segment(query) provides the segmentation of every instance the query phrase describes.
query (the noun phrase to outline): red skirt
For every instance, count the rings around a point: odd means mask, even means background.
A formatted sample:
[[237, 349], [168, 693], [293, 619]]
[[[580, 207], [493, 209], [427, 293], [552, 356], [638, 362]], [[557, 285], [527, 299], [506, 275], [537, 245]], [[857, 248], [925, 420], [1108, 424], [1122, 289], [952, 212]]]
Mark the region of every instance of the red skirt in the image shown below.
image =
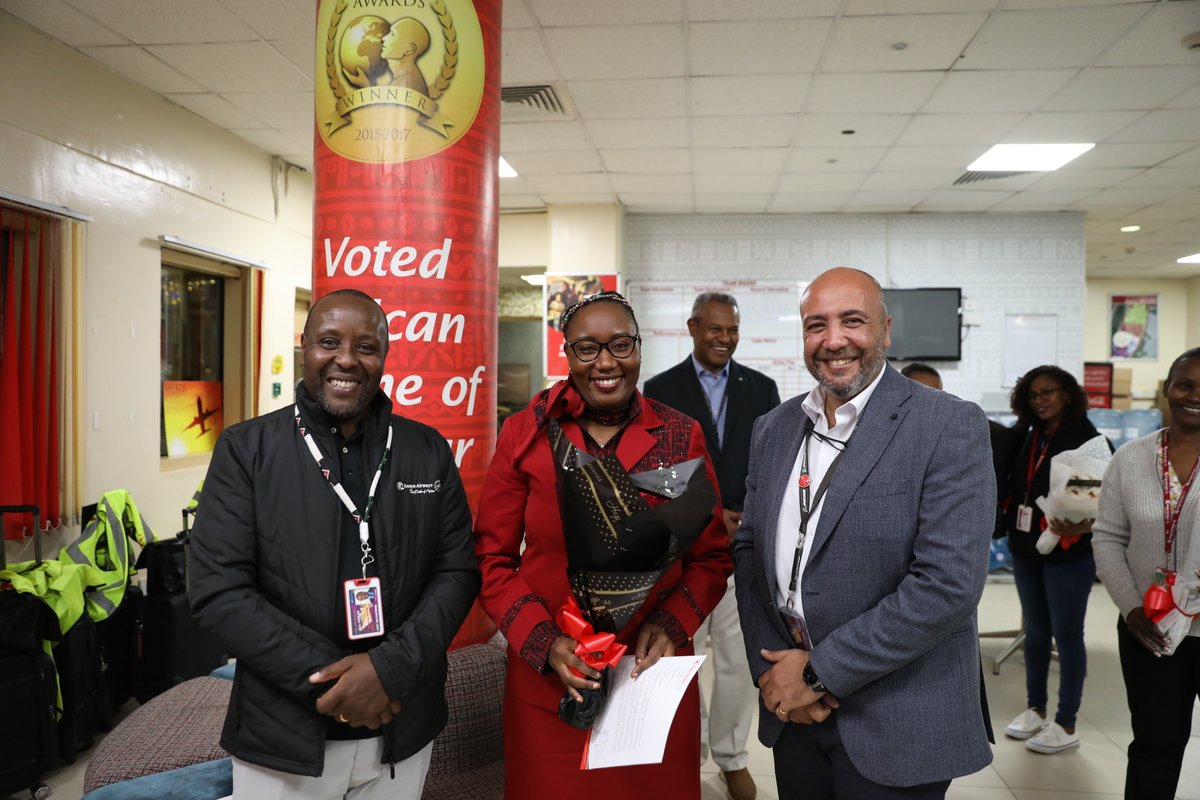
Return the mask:
[[[668, 738], [662, 763], [658, 764], [586, 770], [580, 768], [587, 732], [570, 726], [560, 720], [556, 712], [528, 702], [506, 690], [503, 719], [506, 800], [542, 800], [553, 797], [604, 797], [610, 800], [633, 797], [698, 799], [700, 795], [700, 773], [699, 698], [697, 681], [694, 677], [678, 707]], [[518, 668], [529, 669], [522, 662]]]

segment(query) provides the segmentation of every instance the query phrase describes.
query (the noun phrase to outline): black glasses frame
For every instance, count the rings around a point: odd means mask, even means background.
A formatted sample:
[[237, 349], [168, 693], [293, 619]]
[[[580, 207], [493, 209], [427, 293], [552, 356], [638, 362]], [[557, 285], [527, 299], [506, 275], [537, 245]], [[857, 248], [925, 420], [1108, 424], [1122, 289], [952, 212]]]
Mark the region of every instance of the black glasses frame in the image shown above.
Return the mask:
[[[589, 338], [581, 338], [571, 342], [567, 342], [567, 345], [578, 360], [584, 363], [590, 363], [598, 358], [605, 349], [616, 359], [623, 360], [631, 357], [641, 343], [641, 335], [618, 335], [604, 342]], [[632, 340], [633, 346], [628, 354], [622, 356], [617, 354], [609, 347], [612, 343], [623, 339]], [[586, 343], [598, 346], [596, 353], [589, 358], [578, 351], [577, 346]]]

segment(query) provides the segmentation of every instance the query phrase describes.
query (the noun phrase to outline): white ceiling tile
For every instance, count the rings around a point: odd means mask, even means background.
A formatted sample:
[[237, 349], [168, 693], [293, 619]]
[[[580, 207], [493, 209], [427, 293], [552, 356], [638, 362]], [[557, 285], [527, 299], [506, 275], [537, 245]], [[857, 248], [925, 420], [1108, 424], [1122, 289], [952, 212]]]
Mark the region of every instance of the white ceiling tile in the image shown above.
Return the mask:
[[1200, 84], [1196, 87], [1179, 95], [1166, 104], [1165, 108], [1195, 108], [1200, 107]]
[[1164, 162], [1165, 165], [1175, 167], [1187, 167], [1200, 166], [1200, 146], [1192, 148], [1173, 157]]
[[310, 83], [315, 80], [315, 71], [317, 62], [313, 40], [281, 40], [268, 43], [285, 58], [302, 72]]
[[85, 5], [79, 0], [74, 0], [77, 6], [84, 5], [87, 14], [134, 43], [146, 45], [154, 44], [243, 42], [258, 40], [258, 36], [251, 28], [217, 0], [158, 0], [148, 3], [143, 0], [87, 0]]
[[688, 147], [689, 141], [688, 120], [681, 118], [664, 119], [624, 120], [591, 120], [586, 123], [586, 129], [593, 143], [598, 147], [608, 149], [643, 149], [648, 147], [679, 148]]
[[506, 193], [511, 195], [532, 194], [537, 194], [533, 187], [528, 183], [527, 179], [519, 175], [517, 176], [500, 178], [500, 188], [502, 193]]
[[911, 209], [918, 205], [930, 194], [929, 190], [913, 189], [901, 191], [859, 191], [854, 193], [843, 206], [844, 210], [853, 210], [861, 212], [903, 212]]
[[[1193, 66], [1174, 66], [1170, 67], [1091, 68], [1083, 70], [1042, 106], [1042, 111], [1100, 111], [1156, 108], [1200, 83], [1200, 71]], [[1200, 86], [1196, 91], [1200, 97]]]
[[771, 193], [732, 193], [719, 191], [711, 194], [696, 193], [694, 204], [697, 211], [708, 212], [741, 213], [764, 213], [772, 196]]
[[1179, 142], [1162, 143], [1115, 144], [1101, 143], [1072, 162], [1071, 166], [1094, 168], [1148, 167], [1159, 164], [1191, 147], [1193, 143]]
[[1200, 4], [1194, 0], [1185, 2], [1160, 2], [1150, 4], [1152, 8], [1133, 28], [1097, 59], [1096, 66], [1148, 66], [1178, 64], [1189, 65], [1196, 64], [1196, 54], [1183, 47], [1180, 40], [1186, 34], [1200, 29]]
[[1086, 66], [1141, 16], [1146, 12], [1147, 6], [1143, 4], [1105, 7], [1003, 12], [993, 15], [966, 49], [957, 69], [1019, 69]]
[[1181, 189], [1186, 189], [1200, 187], [1200, 167], [1159, 166], [1155, 168], [1144, 171], [1121, 184], [1121, 188], [1162, 187], [1177, 187]]
[[557, 78], [558, 74], [547, 53], [538, 30], [521, 29], [519, 30], [505, 30], [502, 37], [502, 66], [501, 73], [503, 85], [510, 86], [554, 82]]
[[602, 149], [601, 156], [609, 172], [686, 173], [691, 167], [691, 151], [683, 148], [676, 149]]
[[223, 97], [215, 94], [166, 94], [166, 98], [216, 125], [229, 129], [237, 129], [268, 128], [267, 124], [252, 114], [235, 106]]
[[683, 31], [680, 27], [671, 25], [627, 26], [568, 28], [553, 28], [545, 31], [552, 56], [560, 68], [562, 77], [568, 80], [665, 77], [681, 76], [685, 74]]
[[875, 113], [900, 113], [911, 114], [919, 111], [945, 73], [938, 72], [857, 73], [823, 73], [815, 77], [810, 87], [804, 110], [813, 113], [851, 113], [867, 109]]
[[661, 194], [649, 194], [634, 192], [617, 194], [621, 203], [631, 213], [690, 213], [694, 207], [691, 193]]
[[[1001, 0], [1000, 7], [1004, 10], [1022, 10], [1056, 8], [1073, 8], [1108, 5], [1128, 4], [1132, 0]], [[1152, 1], [1141, 0], [1141, 5], [1149, 5]]]
[[1133, 206], [1127, 207], [1116, 207], [1091, 209], [1087, 210], [1087, 220], [1116, 220], [1130, 217], [1134, 213], [1139, 211], [1139, 207]]
[[602, 172], [604, 167], [598, 154], [592, 149], [580, 150], [550, 150], [538, 152], [509, 153], [504, 156], [512, 167], [523, 177], [538, 175], [550, 175], [564, 173], [581, 173]]
[[632, 193], [650, 194], [655, 193], [667, 194], [689, 192], [693, 191], [693, 176], [685, 173], [675, 174], [644, 175], [633, 173], [613, 173], [609, 175], [613, 187], [619, 194]]
[[649, 23], [678, 22], [682, 20], [682, 0], [655, 0], [649, 3], [642, 0], [606, 0], [600, 3], [593, 0], [529, 0], [530, 7], [540, 24], [546, 27], [612, 25], [616, 27], [634, 26]]
[[1041, 70], [981, 71], [953, 71], [935, 91], [925, 107], [926, 112], [964, 113], [969, 112], [1030, 112], [1038, 108], [1077, 72], [1070, 69]]
[[[834, 147], [839, 146], [886, 146], [892, 144], [912, 119], [907, 115], [862, 114], [858, 115], [833, 114], [827, 115], [805, 114], [801, 117], [795, 141], [796, 145], [808, 145]], [[850, 135], [843, 131], [854, 131]]]
[[1141, 170], [1137, 168], [1092, 169], [1077, 166], [1071, 163], [1056, 171], [1047, 173], [1034, 184], [1035, 190], [1073, 190], [1082, 189], [1097, 190], [1117, 185], [1138, 174]]
[[692, 145], [700, 148], [737, 146], [742, 147], [777, 147], [789, 145], [796, 129], [798, 118], [794, 115], [779, 115], [750, 116], [704, 117], [692, 119]]
[[524, 0], [503, 0], [502, 7], [502, 21], [504, 37], [508, 35], [511, 30], [518, 29], [524, 29], [534, 27], [536, 23], [527, 8]]
[[996, 5], [996, 0], [845, 0], [843, 11], [846, 16], [855, 15], [921, 14], [949, 12], [991, 11]]
[[547, 205], [610, 204], [616, 202], [618, 196], [613, 192], [551, 193], [542, 193], [542, 197]]
[[1019, 113], [1000, 114], [917, 114], [896, 142], [902, 146], [919, 146], [981, 144], [991, 145], [997, 142], [1025, 118], [1025, 114]]
[[963, 169], [948, 169], [946, 170], [902, 170], [886, 172], [882, 171], [870, 174], [861, 186], [862, 191], [878, 192], [912, 190], [927, 190], [947, 188], [963, 173]]
[[237, 107], [269, 122], [274, 128], [302, 128], [313, 125], [315, 114], [313, 96], [311, 92], [277, 92], [273, 93], [224, 93], [224, 97]]
[[499, 196], [500, 206], [501, 209], [522, 209], [539, 208], [544, 206], [544, 202], [539, 194], [518, 194], [514, 195], [505, 193], [503, 182], [502, 182]]
[[778, 177], [778, 192], [785, 194], [800, 194], [824, 192], [853, 192], [861, 187], [868, 174], [851, 172], [817, 172], [815, 173], [786, 173]]
[[316, 29], [315, 14], [295, 13], [285, 13], [278, 0], [226, 0], [225, 5], [238, 17], [246, 23], [262, 38], [268, 40], [293, 40], [306, 39], [313, 40]]
[[726, 191], [733, 193], [769, 193], [775, 190], [776, 186], [779, 182], [779, 176], [767, 174], [709, 174], [694, 174], [693, 180], [696, 193], [715, 193]]
[[575, 173], [563, 174], [554, 175], [535, 175], [525, 176], [525, 180], [536, 190], [541, 194], [546, 195], [554, 193], [603, 193], [612, 191], [612, 186], [607, 175], [600, 173]]
[[[840, 18], [835, 26], [822, 63], [822, 70], [830, 72], [912, 70], [944, 70], [950, 68], [987, 18], [986, 14], [917, 14]], [[902, 49], [894, 49], [893, 45], [903, 42], [906, 46]]]
[[688, 18], [693, 22], [727, 20], [770, 19], [781, 19], [801, 17], [816, 17], [833, 16], [837, 11], [839, 0], [690, 0], [687, 4]]
[[831, 18], [774, 20], [768, 26], [759, 21], [729, 21], [717, 23], [694, 23], [688, 28], [689, 62], [692, 75], [748, 75], [809, 72], [815, 69], [832, 25]]
[[1013, 196], [1011, 192], [976, 190], [960, 188], [955, 189], [937, 190], [930, 193], [918, 208], [922, 211], [984, 211]]
[[683, 78], [651, 78], [634, 80], [572, 81], [567, 83], [567, 89], [582, 120], [686, 116], [686, 86]]
[[1180, 190], [1176, 187], [1162, 188], [1133, 188], [1127, 189], [1119, 187], [1098, 191], [1074, 207], [1081, 209], [1088, 209], [1106, 207], [1141, 207], [1155, 204], [1179, 194]]
[[1147, 112], [1142, 118], [1111, 138], [1111, 142], [1186, 142], [1195, 144], [1200, 137], [1200, 108], [1194, 109], [1172, 109]]
[[1092, 194], [1094, 190], [1086, 189], [1066, 190], [1038, 192], [1030, 190], [1020, 192], [997, 204], [993, 209], [999, 211], [1013, 210], [1036, 211], [1056, 211], [1069, 208]]
[[126, 38], [107, 28], [88, 15], [70, 6], [62, 0], [0, 0], [0, 10], [6, 11], [26, 23], [73, 47], [93, 45], [116, 45], [129, 43]]
[[200, 45], [192, 44], [159, 45], [146, 48], [153, 54], [186, 76], [209, 89], [217, 92], [274, 91], [306, 91], [312, 89], [312, 82], [299, 69], [270, 46], [262, 42], [245, 42]]
[[774, 213], [803, 212], [814, 213], [835, 213], [851, 196], [851, 192], [789, 192], [787, 193], [777, 193], [771, 200], [768, 211]]
[[590, 146], [580, 123], [573, 121], [561, 122], [513, 123], [503, 125], [501, 129], [501, 149], [503, 153], [547, 150], [575, 150], [586, 149]]
[[692, 150], [692, 169], [696, 174], [761, 173], [777, 174], [782, 171], [789, 150], [781, 148], [700, 148]]
[[881, 147], [801, 147], [791, 150], [784, 168], [790, 172], [864, 172], [873, 170], [888, 149]]
[[1083, 112], [1056, 112], [1034, 113], [1000, 139], [1000, 143], [1038, 143], [1099, 142], [1107, 139], [1115, 133], [1125, 128], [1141, 117], [1144, 112], [1138, 111], [1114, 112], [1089, 113]]
[[1192, 205], [1154, 205], [1150, 207], [1137, 210], [1135, 214], [1128, 215], [1135, 221], [1149, 220], [1154, 221], [1177, 221], [1200, 218], [1200, 205]]
[[[232, 132], [270, 154], [275, 155], [282, 155], [286, 153], [295, 153], [304, 149], [302, 145], [275, 129], [232, 129]], [[311, 142], [308, 148], [311, 149]]]
[[753, 76], [699, 77], [691, 79], [692, 113], [698, 116], [722, 116], [767, 113], [795, 113], [799, 111], [811, 78], [810, 74], [791, 74], [787, 75], [759, 75]]
[[877, 165], [876, 170], [883, 171], [957, 170], [961, 173], [973, 161], [988, 149], [983, 146], [962, 146], [930, 147], [892, 147]]
[[158, 93], [183, 92], [202, 92], [206, 89], [170, 67], [140, 47], [132, 45], [117, 46], [84, 47], [80, 50], [120, 74]]

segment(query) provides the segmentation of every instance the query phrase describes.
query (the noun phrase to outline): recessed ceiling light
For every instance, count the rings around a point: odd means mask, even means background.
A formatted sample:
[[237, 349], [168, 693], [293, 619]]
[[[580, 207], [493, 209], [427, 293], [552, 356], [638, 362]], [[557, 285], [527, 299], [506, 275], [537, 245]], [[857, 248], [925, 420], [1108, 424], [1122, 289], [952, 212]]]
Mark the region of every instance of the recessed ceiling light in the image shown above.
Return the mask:
[[1120, 231], [1127, 233], [1137, 232], [1141, 230], [1141, 225], [1126, 225], [1120, 227]]
[[545, 286], [545, 273], [537, 273], [535, 274], [530, 274], [520, 275], [520, 278], [524, 281], [534, 286]]
[[1177, 263], [1200, 263], [1200, 252], [1194, 254], [1177, 259]]
[[517, 171], [501, 156], [499, 159], [499, 177], [502, 178], [517, 177], [518, 175]]
[[1003, 144], [994, 146], [982, 156], [966, 168], [971, 171], [992, 172], [1033, 171], [1053, 171], [1081, 155], [1094, 147], [1094, 143], [1064, 143], [1060, 144]]

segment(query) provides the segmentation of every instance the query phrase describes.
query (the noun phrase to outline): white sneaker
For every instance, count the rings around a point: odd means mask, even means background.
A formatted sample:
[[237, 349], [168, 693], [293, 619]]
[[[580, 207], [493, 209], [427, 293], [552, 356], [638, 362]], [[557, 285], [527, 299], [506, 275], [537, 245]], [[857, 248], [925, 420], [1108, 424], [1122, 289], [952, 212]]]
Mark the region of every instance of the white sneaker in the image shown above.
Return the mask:
[[1034, 709], [1030, 708], [1023, 712], [1011, 721], [1005, 728], [1005, 734], [1010, 738], [1021, 740], [1028, 739], [1042, 729], [1047, 723], [1045, 718]]
[[1045, 754], [1053, 754], [1080, 746], [1080, 740], [1077, 734], [1068, 732], [1055, 722], [1051, 722], [1034, 736], [1025, 742], [1026, 749]]

